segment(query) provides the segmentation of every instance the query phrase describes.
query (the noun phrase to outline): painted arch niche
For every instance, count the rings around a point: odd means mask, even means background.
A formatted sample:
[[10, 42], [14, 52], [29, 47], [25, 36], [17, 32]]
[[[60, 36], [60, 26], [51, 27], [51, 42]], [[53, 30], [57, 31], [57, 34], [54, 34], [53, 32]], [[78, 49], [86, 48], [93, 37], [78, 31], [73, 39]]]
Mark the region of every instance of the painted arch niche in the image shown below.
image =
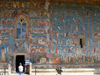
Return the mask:
[[28, 18], [24, 15], [23, 14], [18, 16], [15, 18], [15, 39], [28, 39], [29, 34], [28, 32], [29, 28], [28, 30], [29, 22]]

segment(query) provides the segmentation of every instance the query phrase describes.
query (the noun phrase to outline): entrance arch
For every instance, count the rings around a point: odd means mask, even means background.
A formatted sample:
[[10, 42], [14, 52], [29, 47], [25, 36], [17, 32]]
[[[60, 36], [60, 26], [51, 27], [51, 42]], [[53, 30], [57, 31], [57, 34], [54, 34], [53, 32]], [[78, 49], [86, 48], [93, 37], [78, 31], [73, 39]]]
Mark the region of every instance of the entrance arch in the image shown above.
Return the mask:
[[[15, 65], [18, 64], [19, 66], [19, 63], [16, 63], [16, 57], [19, 56], [20, 58], [20, 56], [24, 56], [24, 61], [27, 59], [27, 53], [14, 53], [14, 67], [16, 72], [18, 70], [15, 68], [19, 67]], [[20, 61], [19, 60], [19, 62], [20, 62]], [[23, 58], [23, 57], [22, 57], [22, 58]]]
[[23, 68], [23, 72], [25, 72], [25, 56], [23, 55], [17, 55], [16, 58], [16, 72], [19, 72], [18, 68], [20, 63], [22, 64]]

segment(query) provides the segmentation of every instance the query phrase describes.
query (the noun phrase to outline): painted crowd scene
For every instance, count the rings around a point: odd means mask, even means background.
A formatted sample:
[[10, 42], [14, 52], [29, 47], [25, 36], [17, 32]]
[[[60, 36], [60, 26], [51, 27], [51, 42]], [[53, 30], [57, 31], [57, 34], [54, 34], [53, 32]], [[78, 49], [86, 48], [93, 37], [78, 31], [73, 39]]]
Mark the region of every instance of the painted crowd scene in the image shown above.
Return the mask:
[[3, 0], [5, 1], [0, 0], [0, 64], [11, 63], [13, 69], [14, 67], [14, 53], [26, 53], [27, 55], [27, 60], [28, 58], [33, 65], [33, 69], [35, 65], [46, 65], [43, 67], [37, 67], [40, 68], [53, 68], [61, 66], [64, 68], [96, 68], [100, 67], [100, 40], [100, 6], [99, 4], [87, 3], [81, 3], [67, 2], [67, 0], [60, 1], [52, 0], [54, 1], [48, 0], [49, 1], [38, 0], [40, 1], [32, 0], [27, 1], [21, 0], [16, 0], [12, 1], [8, 0]]

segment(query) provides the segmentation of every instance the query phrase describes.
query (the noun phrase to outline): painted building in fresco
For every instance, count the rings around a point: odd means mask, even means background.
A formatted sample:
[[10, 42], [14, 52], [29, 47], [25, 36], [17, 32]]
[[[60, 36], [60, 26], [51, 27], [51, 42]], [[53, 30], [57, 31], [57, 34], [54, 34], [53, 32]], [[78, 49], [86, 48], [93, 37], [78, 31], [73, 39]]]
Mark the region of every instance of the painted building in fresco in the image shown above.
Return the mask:
[[81, 68], [94, 67], [100, 67], [99, 63], [100, 63], [100, 13], [100, 6], [99, 4], [85, 3], [76, 3], [49, 1], [50, 2], [40, 1], [30, 1], [28, 2], [24, 1], [20, 1], [22, 2], [15, 0], [17, 1], [1, 1], [0, 4], [0, 63], [3, 64], [7, 63], [11, 63], [13, 69], [15, 67], [16, 61], [16, 56], [19, 55], [24, 55], [25, 59], [29, 59], [33, 64], [33, 68], [34, 68], [34, 64], [38, 65], [42, 65], [45, 64], [45, 66], [43, 67], [36, 67], [39, 68], [53, 68], [58, 67], [61, 65], [65, 68], [74, 68], [79, 67], [77, 68], [83, 67]]

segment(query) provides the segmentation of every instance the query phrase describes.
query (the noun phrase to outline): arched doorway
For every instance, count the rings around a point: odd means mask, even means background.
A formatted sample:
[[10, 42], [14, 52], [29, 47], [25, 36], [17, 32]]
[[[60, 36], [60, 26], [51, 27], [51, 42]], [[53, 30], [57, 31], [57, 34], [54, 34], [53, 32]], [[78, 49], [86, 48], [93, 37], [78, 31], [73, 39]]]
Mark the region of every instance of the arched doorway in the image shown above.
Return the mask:
[[21, 63], [24, 69], [23, 70], [24, 73], [25, 69], [25, 56], [23, 55], [17, 55], [16, 58], [16, 72], [20, 72], [18, 71], [19, 63]]

